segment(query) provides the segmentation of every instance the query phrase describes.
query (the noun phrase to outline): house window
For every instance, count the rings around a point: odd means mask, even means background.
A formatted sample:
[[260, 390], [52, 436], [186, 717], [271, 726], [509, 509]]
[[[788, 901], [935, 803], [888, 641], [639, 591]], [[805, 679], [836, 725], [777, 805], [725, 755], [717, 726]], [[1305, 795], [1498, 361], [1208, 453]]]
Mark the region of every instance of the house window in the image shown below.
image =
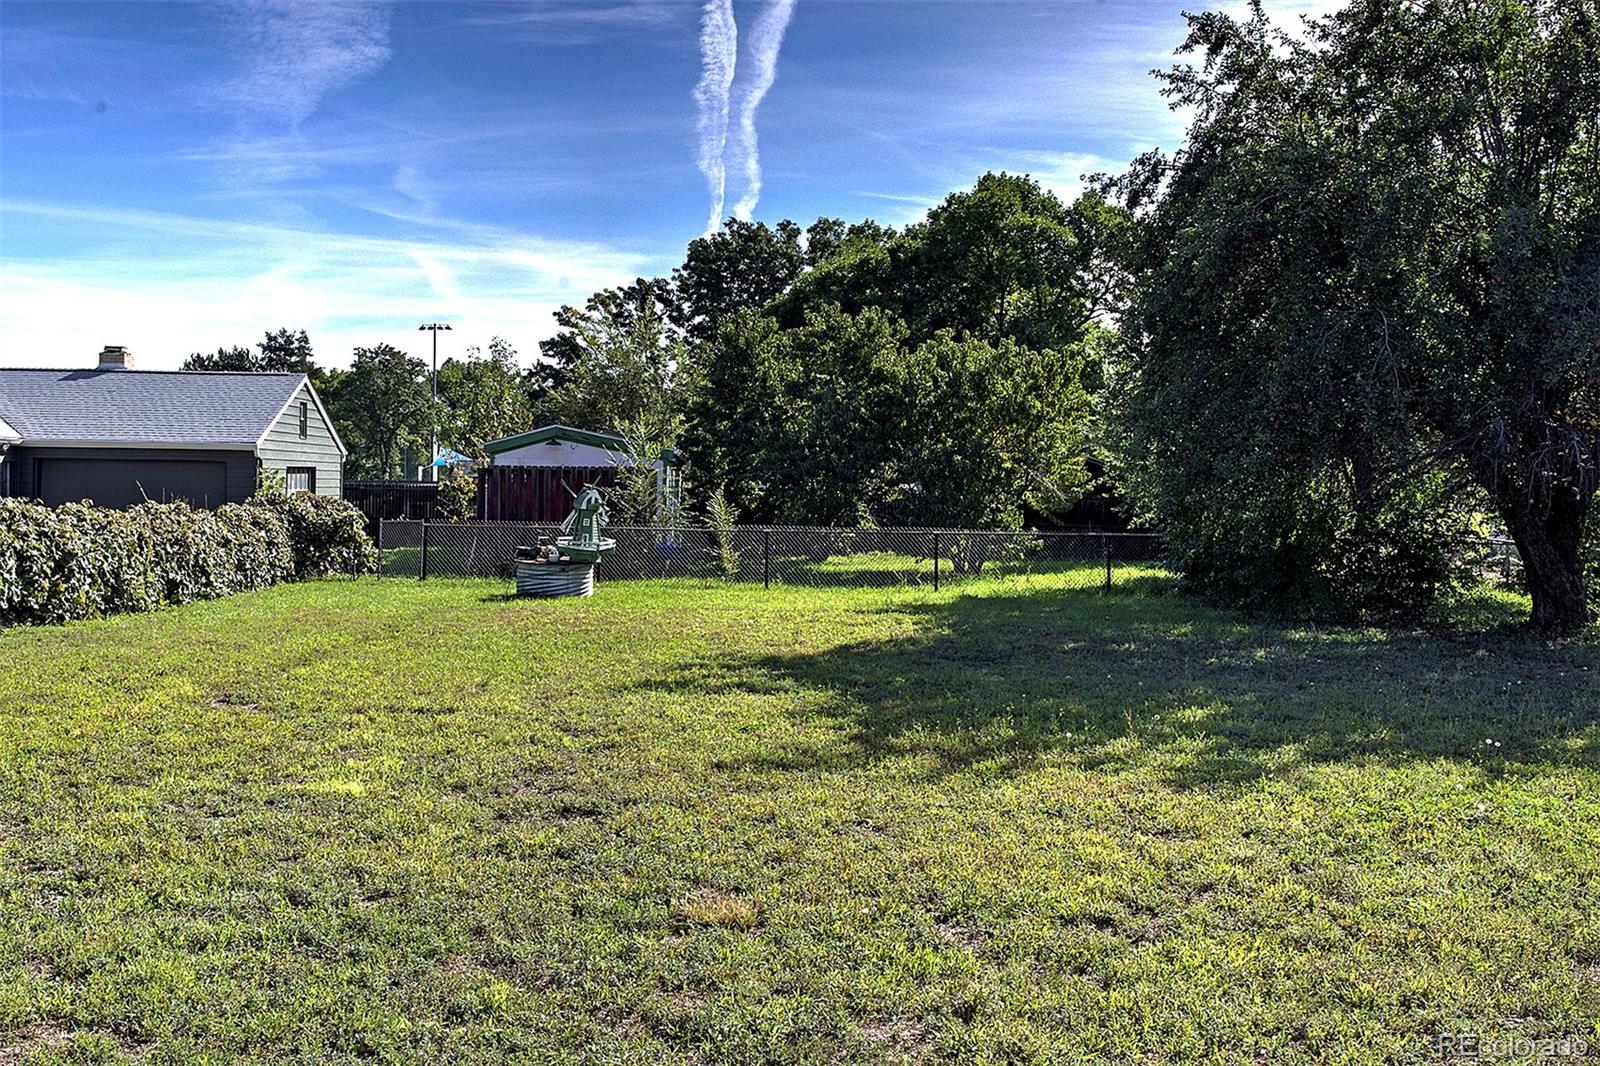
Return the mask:
[[299, 492], [314, 493], [316, 488], [316, 467], [288, 467], [285, 472], [285, 487], [287, 492], [291, 494]]
[[298, 436], [302, 439], [308, 438], [308, 402], [302, 401], [299, 405]]

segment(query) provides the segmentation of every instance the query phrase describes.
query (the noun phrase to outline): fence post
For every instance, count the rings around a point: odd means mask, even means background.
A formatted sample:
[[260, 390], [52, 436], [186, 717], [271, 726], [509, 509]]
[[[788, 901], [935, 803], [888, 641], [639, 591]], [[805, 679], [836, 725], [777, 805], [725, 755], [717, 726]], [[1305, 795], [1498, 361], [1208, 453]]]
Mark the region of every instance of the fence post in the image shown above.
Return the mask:
[[938, 591], [940, 587], [940, 533], [936, 530], [932, 536], [933, 574], [934, 591]]
[[1112, 568], [1108, 534], [1102, 530], [1101, 536], [1104, 567], [1104, 593], [1109, 594], [1112, 589]]
[[764, 589], [770, 589], [770, 528], [763, 527], [763, 583]]
[[419, 581], [425, 581], [427, 577], [428, 565], [428, 522], [425, 518], [422, 523], [420, 551], [419, 576]]
[[377, 521], [376, 549], [377, 555], [377, 578], [381, 580], [383, 573], [384, 566], [383, 543], [383, 519], [380, 517]]

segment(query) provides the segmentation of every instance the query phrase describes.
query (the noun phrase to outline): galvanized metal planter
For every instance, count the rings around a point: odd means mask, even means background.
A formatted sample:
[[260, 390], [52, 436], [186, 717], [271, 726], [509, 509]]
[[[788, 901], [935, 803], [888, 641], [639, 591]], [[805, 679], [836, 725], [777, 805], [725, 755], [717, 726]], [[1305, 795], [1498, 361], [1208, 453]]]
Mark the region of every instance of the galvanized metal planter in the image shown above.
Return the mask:
[[515, 574], [517, 595], [538, 597], [587, 596], [593, 594], [595, 563], [589, 560], [575, 560], [564, 562], [540, 562], [524, 557], [524, 552], [532, 550], [519, 548]]
[[561, 526], [568, 535], [555, 538], [553, 545], [544, 537], [538, 547], [517, 547], [516, 552], [516, 590], [518, 595], [546, 597], [569, 596], [588, 596], [593, 593], [596, 565], [602, 555], [615, 546], [615, 541], [601, 536], [601, 527], [607, 516], [601, 495], [591, 485], [576, 495], [573, 512]]

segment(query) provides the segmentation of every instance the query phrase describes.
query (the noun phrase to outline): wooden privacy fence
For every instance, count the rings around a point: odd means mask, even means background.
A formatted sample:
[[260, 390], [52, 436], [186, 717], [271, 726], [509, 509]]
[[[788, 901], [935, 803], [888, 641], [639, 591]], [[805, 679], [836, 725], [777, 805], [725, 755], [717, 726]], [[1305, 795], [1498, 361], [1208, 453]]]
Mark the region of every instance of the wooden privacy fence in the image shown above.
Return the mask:
[[342, 486], [342, 497], [362, 511], [367, 521], [369, 534], [376, 536], [378, 523], [387, 519], [430, 520], [434, 518], [439, 489], [437, 484], [430, 482], [346, 479]]
[[491, 466], [477, 472], [476, 514], [479, 520], [546, 523], [560, 523], [570, 514], [573, 496], [586, 485], [608, 487], [615, 484], [616, 474], [614, 467], [565, 467]]

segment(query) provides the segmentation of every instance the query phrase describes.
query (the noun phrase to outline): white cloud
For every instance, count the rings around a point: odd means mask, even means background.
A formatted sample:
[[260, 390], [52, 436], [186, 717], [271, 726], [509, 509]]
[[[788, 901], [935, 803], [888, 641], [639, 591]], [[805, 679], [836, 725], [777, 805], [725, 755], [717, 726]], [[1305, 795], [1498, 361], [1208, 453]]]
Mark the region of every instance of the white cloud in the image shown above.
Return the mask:
[[1128, 160], [1115, 160], [1090, 153], [1072, 152], [1024, 152], [1013, 155], [1011, 163], [1002, 168], [1032, 176], [1046, 189], [1054, 193], [1064, 202], [1070, 203], [1078, 198], [1089, 185], [1088, 176], [1103, 173], [1119, 173], [1127, 168]]
[[677, 21], [672, 5], [662, 0], [531, 0], [524, 5], [508, 5], [465, 19], [467, 23], [491, 28], [497, 33], [522, 30], [541, 44], [578, 45], [595, 43], [620, 33], [632, 34], [642, 28], [657, 28]]
[[392, 179], [392, 187], [400, 195], [430, 214], [436, 211], [437, 199], [432, 185], [416, 165], [409, 163], [402, 163], [396, 169]]
[[218, 90], [218, 96], [252, 114], [293, 127], [310, 116], [328, 94], [381, 68], [390, 56], [388, 4], [366, 0], [236, 0], [227, 6], [234, 53], [244, 70]]
[[201, 102], [234, 115], [233, 131], [199, 153], [210, 156], [223, 183], [236, 189], [275, 186], [317, 177], [322, 171], [300, 129], [330, 94], [379, 70], [389, 60], [390, 7], [384, 0], [229, 0], [221, 7], [223, 43], [237, 70], [234, 76], [200, 91]]
[[454, 240], [399, 240], [150, 213], [5, 202], [0, 208], [8, 218], [40, 223], [70, 241], [141, 243], [146, 254], [131, 258], [119, 249], [102, 257], [96, 249], [46, 262], [13, 258], [0, 266], [0, 357], [6, 365], [82, 366], [107, 343], [129, 345], [141, 367], [174, 369], [189, 352], [256, 341], [263, 332], [283, 326], [308, 329], [324, 363], [346, 364], [352, 347], [384, 341], [420, 353], [416, 324], [432, 318], [453, 321], [452, 341], [461, 348], [504, 335], [530, 360], [540, 340], [555, 331], [550, 315], [561, 303], [578, 302], [597, 289], [626, 282], [657, 265], [643, 255], [596, 244], [553, 241], [482, 229]]
[[750, 50], [753, 69], [749, 75], [740, 102], [737, 149], [742, 165], [746, 186], [734, 209], [734, 213], [739, 219], [748, 220], [759, 200], [762, 182], [756, 122], [757, 110], [776, 78], [777, 58], [795, 6], [795, 0], [768, 0], [751, 33]]
[[706, 179], [710, 201], [707, 232], [713, 232], [721, 225], [726, 193], [726, 170], [725, 153], [730, 110], [729, 92], [736, 73], [737, 50], [737, 28], [730, 0], [706, 0], [703, 9], [699, 40], [702, 68], [701, 76], [693, 91], [697, 107], [698, 167]]

